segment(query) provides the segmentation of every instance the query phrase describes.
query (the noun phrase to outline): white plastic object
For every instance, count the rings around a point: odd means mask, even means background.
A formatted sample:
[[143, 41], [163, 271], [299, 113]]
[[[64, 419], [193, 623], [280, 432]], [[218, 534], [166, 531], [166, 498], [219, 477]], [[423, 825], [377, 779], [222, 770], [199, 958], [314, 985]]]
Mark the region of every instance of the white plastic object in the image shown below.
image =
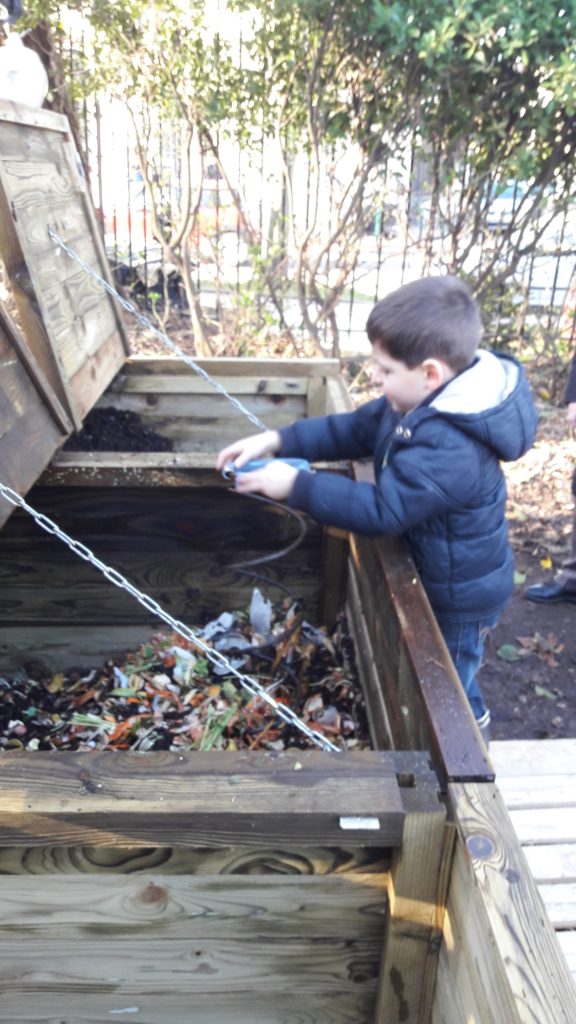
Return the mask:
[[25, 46], [21, 38], [16, 32], [9, 34], [4, 44], [0, 49], [0, 98], [26, 105], [41, 108], [48, 93], [49, 85], [47, 73], [40, 57], [35, 51]]

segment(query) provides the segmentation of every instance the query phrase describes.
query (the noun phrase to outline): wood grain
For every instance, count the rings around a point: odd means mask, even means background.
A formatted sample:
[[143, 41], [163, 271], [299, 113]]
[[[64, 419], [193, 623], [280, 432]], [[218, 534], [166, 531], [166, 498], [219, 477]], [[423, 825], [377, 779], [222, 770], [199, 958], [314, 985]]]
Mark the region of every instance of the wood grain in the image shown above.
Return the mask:
[[[315, 845], [344, 839], [364, 845], [399, 846], [402, 836], [404, 813], [392, 757], [384, 752], [355, 751], [331, 755], [318, 751], [300, 751], [262, 755], [230, 752], [224, 757], [218, 754], [151, 752], [143, 755], [113, 752], [53, 753], [18, 751], [0, 755], [0, 845], [71, 845], [89, 843], [105, 845], [268, 845], [271, 840]], [[365, 830], [362, 826], [344, 833], [339, 819], [358, 816], [379, 819], [379, 829]]]
[[576, 1019], [576, 992], [567, 966], [497, 789], [491, 785], [453, 784], [449, 788], [459, 836], [452, 878], [433, 1023], [461, 1018], [455, 1015], [462, 1010], [473, 1013], [479, 1024], [523, 1023], [528, 1024], [566, 1024]]

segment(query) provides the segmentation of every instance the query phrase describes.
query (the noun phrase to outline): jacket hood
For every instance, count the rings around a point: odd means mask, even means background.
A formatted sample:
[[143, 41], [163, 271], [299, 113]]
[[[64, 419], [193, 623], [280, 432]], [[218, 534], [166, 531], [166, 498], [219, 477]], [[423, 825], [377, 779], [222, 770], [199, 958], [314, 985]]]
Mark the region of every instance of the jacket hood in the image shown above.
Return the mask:
[[521, 366], [515, 359], [479, 349], [474, 363], [467, 369], [449, 381], [431, 401], [429, 408], [445, 417], [470, 436], [492, 448], [501, 460], [508, 461], [515, 460], [525, 453], [534, 442], [537, 418], [527, 379]]

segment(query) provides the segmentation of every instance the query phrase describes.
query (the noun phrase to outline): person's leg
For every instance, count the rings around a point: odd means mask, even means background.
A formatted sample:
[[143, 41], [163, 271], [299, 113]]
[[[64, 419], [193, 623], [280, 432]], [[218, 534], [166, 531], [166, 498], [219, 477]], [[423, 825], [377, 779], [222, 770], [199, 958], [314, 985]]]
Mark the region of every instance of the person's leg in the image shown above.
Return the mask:
[[[549, 583], [537, 584], [528, 587], [524, 594], [525, 598], [534, 602], [545, 604], [552, 604], [564, 602], [576, 603], [576, 511], [573, 518], [571, 541], [571, 556], [563, 562], [559, 570]], [[572, 493], [576, 501], [576, 470], [572, 478]]]
[[466, 694], [475, 718], [486, 740], [488, 739], [488, 728], [490, 720], [490, 714], [487, 708], [478, 682], [477, 675], [482, 663], [485, 641], [488, 634], [498, 621], [499, 616], [495, 615], [480, 621], [471, 623], [459, 623], [449, 620], [438, 619], [439, 626]]

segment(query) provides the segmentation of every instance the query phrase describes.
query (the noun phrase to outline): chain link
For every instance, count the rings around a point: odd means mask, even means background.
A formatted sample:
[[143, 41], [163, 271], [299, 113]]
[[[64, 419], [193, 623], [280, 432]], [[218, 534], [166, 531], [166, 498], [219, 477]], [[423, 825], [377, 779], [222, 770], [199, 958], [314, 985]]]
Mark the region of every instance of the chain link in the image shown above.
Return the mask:
[[57, 526], [50, 518], [34, 509], [15, 491], [0, 482], [0, 494], [13, 505], [20, 507], [30, 514], [39, 526], [62, 541], [77, 555], [94, 566], [112, 583], [132, 595], [142, 606], [172, 627], [174, 631], [186, 639], [195, 647], [200, 650], [213, 665], [224, 669], [235, 677], [243, 688], [253, 696], [257, 696], [267, 703], [282, 720], [296, 728], [316, 745], [325, 750], [340, 752], [339, 748], [300, 719], [288, 706], [277, 703], [271, 695], [255, 680], [236, 669], [221, 653], [207, 645], [198, 632], [190, 628], [163, 609], [154, 599], [140, 591], [125, 578], [121, 573], [102, 562], [86, 545], [72, 538]]
[[53, 242], [77, 263], [126, 310], [134, 316], [140, 324], [150, 330], [154, 335], [160, 339], [165, 347], [185, 363], [207, 382], [212, 387], [231, 402], [239, 412], [245, 416], [257, 427], [261, 430], [267, 429], [261, 420], [232, 395], [219, 383], [215, 380], [174, 342], [165, 333], [160, 330], [131, 303], [126, 299], [89, 265], [54, 232], [52, 228], [48, 227], [48, 233]]

